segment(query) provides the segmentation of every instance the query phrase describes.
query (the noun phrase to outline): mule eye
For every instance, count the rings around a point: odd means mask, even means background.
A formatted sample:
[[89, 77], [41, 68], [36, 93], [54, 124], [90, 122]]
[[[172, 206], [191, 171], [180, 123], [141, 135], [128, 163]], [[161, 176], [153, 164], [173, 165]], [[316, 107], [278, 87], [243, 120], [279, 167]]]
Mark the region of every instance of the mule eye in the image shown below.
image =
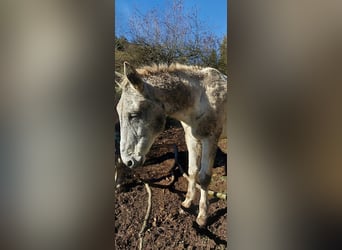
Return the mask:
[[139, 115], [139, 113], [130, 113], [129, 115], [129, 119], [137, 118]]

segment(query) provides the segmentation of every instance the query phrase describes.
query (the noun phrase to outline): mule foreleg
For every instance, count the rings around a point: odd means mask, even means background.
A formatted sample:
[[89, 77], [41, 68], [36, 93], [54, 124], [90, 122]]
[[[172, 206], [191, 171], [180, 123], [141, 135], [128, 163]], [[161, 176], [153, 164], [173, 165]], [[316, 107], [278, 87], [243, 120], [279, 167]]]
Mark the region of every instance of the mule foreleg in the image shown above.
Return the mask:
[[213, 138], [207, 138], [202, 140], [202, 147], [201, 166], [199, 174], [199, 180], [201, 188], [200, 194], [201, 193], [199, 205], [199, 213], [196, 220], [197, 224], [202, 227], [206, 225], [207, 219], [207, 212], [209, 204], [208, 197], [208, 187], [210, 183], [212, 174], [212, 170], [216, 153], [217, 145], [217, 140]]
[[185, 132], [185, 138], [188, 150], [189, 157], [188, 166], [188, 172], [189, 176], [187, 192], [185, 200], [182, 202], [182, 206], [188, 208], [190, 207], [195, 195], [196, 191], [196, 180], [200, 166], [201, 154], [201, 146], [200, 141], [193, 137], [191, 133], [191, 128], [185, 125], [183, 125]]

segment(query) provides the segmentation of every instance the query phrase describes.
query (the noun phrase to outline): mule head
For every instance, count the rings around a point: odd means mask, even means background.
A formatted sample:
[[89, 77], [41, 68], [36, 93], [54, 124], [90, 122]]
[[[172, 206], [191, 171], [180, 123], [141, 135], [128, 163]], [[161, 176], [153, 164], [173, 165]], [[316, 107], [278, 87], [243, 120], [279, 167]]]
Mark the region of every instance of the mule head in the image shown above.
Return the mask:
[[124, 64], [124, 73], [118, 83], [122, 90], [121, 97], [117, 106], [117, 111], [119, 116], [120, 126], [120, 133], [121, 137], [120, 142], [120, 152], [123, 163], [127, 166], [131, 168], [142, 166], [145, 160], [146, 155], [149, 151], [155, 139], [164, 129], [166, 119], [166, 115], [162, 104], [155, 100], [147, 90], [147, 85], [134, 68], [126, 62]]

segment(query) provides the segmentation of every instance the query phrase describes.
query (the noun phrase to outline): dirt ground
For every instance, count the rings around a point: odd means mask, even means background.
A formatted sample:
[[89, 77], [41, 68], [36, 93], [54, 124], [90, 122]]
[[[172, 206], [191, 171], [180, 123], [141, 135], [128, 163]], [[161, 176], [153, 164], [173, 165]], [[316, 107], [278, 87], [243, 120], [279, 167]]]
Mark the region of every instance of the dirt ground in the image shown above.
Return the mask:
[[[227, 249], [227, 201], [210, 196], [209, 216], [207, 228], [201, 230], [195, 222], [198, 210], [199, 192], [198, 192], [193, 206], [189, 209], [181, 209], [181, 203], [184, 199], [188, 182], [181, 174], [178, 168], [174, 169], [175, 180], [170, 186], [170, 173], [175, 163], [174, 156], [174, 143], [178, 148], [180, 165], [187, 171], [187, 151], [184, 139], [183, 129], [176, 123], [170, 123], [168, 127], [157, 139], [147, 157], [145, 165], [131, 173], [126, 170], [124, 182], [120, 189], [116, 191], [115, 202], [115, 243], [116, 249], [138, 249], [139, 241], [138, 235], [146, 213], [147, 205], [147, 192], [144, 186], [135, 179], [137, 177], [150, 183], [152, 194], [152, 210], [147, 225], [147, 229], [144, 234], [144, 249]], [[226, 140], [221, 140], [219, 146], [215, 162], [212, 179], [209, 189], [218, 192], [227, 193], [227, 178], [225, 174], [227, 144]]]

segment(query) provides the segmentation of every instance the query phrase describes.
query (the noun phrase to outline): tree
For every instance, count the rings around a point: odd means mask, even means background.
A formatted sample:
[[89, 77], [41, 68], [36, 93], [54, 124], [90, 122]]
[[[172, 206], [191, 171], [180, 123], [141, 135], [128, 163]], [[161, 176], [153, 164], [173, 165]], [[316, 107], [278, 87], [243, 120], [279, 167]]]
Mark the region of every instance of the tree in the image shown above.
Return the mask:
[[212, 50], [212, 51], [207, 60], [206, 66], [212, 67], [214, 68], [218, 68], [218, 58], [216, 50]]
[[125, 38], [121, 37], [122, 38], [115, 38], [115, 71], [117, 71], [123, 73], [123, 62], [126, 61], [133, 63], [136, 66], [149, 64], [154, 61], [153, 60], [154, 51], [153, 48], [148, 47], [129, 42]]
[[128, 44], [128, 42], [126, 38], [122, 36], [122, 37], [119, 38], [115, 37], [115, 50], [122, 51], [123, 51], [127, 48]]
[[219, 70], [223, 73], [227, 75], [228, 60], [227, 49], [227, 36], [224, 36], [224, 37], [220, 46], [220, 56], [218, 62], [218, 70]]
[[143, 48], [148, 54], [145, 55], [147, 61], [158, 63], [165, 63], [170, 64], [174, 62], [187, 63], [203, 65], [207, 64], [209, 56], [214, 56], [213, 51], [217, 51], [219, 43], [217, 37], [200, 21], [196, 7], [189, 11], [184, 10], [184, 0], [175, 0], [171, 1], [166, 1], [166, 5], [165, 10], [155, 9], [143, 14], [137, 9], [133, 9], [133, 14], [129, 22], [128, 31], [133, 43]]

